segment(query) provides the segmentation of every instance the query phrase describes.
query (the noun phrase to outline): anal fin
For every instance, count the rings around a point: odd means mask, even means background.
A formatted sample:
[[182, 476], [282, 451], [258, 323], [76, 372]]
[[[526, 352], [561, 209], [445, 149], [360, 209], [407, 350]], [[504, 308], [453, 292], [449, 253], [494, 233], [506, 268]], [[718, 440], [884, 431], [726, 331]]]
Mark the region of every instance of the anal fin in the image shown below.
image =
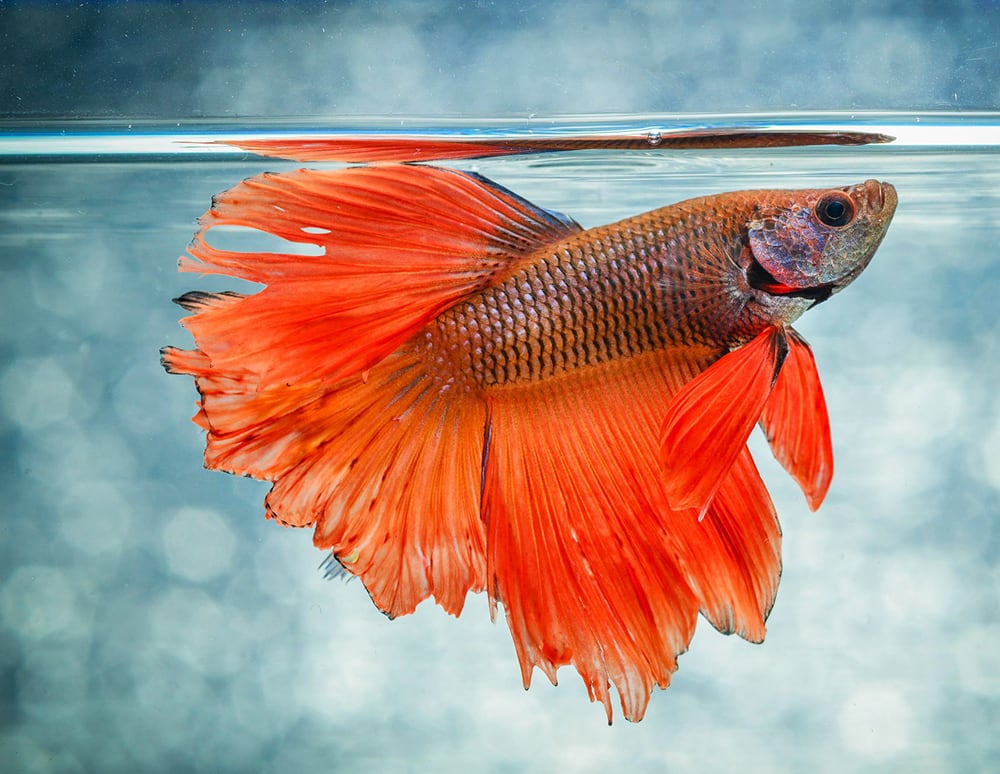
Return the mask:
[[780, 537], [771, 503], [745, 448], [723, 478], [717, 498], [700, 521], [694, 509], [670, 509], [658, 458], [657, 437], [670, 397], [713, 358], [710, 352], [681, 350], [654, 353], [578, 372], [546, 383], [488, 392], [492, 429], [483, 504], [488, 540], [487, 584], [493, 604], [502, 603], [515, 643], [526, 687], [536, 665], [554, 682], [559, 666], [571, 663], [583, 678], [592, 699], [603, 703], [611, 720], [610, 684], [616, 687], [626, 719], [641, 719], [654, 686], [666, 687], [692, 635], [699, 608], [719, 628], [759, 641], [778, 579]]

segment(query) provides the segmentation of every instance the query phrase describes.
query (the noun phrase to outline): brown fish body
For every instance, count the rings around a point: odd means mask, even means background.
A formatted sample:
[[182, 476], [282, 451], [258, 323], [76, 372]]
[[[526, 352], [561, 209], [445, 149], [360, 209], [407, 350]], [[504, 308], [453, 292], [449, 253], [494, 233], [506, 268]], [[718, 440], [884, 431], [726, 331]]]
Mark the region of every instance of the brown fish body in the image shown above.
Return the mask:
[[721, 355], [730, 347], [746, 342], [775, 321], [775, 306], [782, 306], [777, 316], [789, 323], [814, 303], [810, 298], [760, 299], [761, 292], [750, 285], [746, 269], [753, 259], [749, 252], [746, 226], [760, 206], [775, 198], [771, 191], [749, 191], [693, 199], [578, 233], [524, 256], [518, 268], [502, 280], [446, 311], [428, 326], [424, 339], [439, 357], [443, 355], [479, 388], [541, 381], [571, 371], [671, 347], [694, 347]]

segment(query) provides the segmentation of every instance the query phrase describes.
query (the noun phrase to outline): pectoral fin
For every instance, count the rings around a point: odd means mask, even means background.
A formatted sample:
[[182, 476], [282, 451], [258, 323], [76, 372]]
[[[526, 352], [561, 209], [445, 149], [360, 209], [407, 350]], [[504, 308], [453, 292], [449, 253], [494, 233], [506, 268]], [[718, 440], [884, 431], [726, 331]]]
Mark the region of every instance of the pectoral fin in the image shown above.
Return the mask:
[[703, 515], [763, 412], [788, 349], [784, 328], [769, 327], [747, 344], [725, 355], [684, 386], [671, 401], [661, 432], [661, 458], [664, 468], [665, 488], [671, 507], [675, 509], [694, 508]]

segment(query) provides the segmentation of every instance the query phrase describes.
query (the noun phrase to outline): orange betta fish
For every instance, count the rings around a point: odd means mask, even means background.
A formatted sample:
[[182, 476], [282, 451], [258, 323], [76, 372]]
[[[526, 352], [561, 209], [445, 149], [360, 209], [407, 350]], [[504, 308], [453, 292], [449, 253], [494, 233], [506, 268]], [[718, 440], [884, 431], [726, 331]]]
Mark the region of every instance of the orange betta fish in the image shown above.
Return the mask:
[[[843, 289], [863, 272], [885, 234], [898, 202], [893, 186], [875, 181], [831, 189], [745, 191], [700, 197], [589, 230], [476, 174], [433, 166], [392, 164], [259, 175], [217, 196], [180, 264], [182, 271], [223, 274], [265, 285], [257, 294], [191, 292], [178, 299], [197, 348], [162, 350], [167, 371], [193, 376], [201, 398], [195, 421], [207, 431], [206, 467], [271, 481], [266, 514], [285, 525], [313, 528], [315, 545], [363, 582], [376, 606], [390, 617], [407, 614], [428, 597], [458, 616], [470, 591], [487, 591], [492, 615], [503, 605], [526, 688], [537, 665], [554, 684], [558, 667], [571, 663], [612, 720], [611, 683], [627, 720], [641, 720], [654, 687], [666, 688], [702, 614], [720, 631], [761, 642], [780, 575], [780, 530], [772, 502], [745, 444], [759, 422], [777, 458], [802, 487], [811, 509], [820, 506], [832, 478], [832, 452], [824, 398], [810, 347], [790, 326], [801, 314]], [[232, 251], [210, 246], [205, 234], [218, 226], [243, 226], [318, 248], [319, 255]]]

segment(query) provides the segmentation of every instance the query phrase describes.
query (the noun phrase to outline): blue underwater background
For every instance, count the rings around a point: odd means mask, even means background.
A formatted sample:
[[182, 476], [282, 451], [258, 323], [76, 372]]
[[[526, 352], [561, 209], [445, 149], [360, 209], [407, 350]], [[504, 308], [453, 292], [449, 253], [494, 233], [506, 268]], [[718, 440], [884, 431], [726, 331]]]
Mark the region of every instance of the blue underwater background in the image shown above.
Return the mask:
[[[7, 500], [0, 517], [0, 771], [728, 771], [985, 771], [1000, 768], [1000, 224], [1000, 3], [992, 2], [516, 2], [157, 3], [0, 2], [0, 483]], [[266, 484], [203, 470], [191, 380], [167, 376], [158, 365], [158, 347], [189, 342], [170, 299], [188, 290], [233, 287], [227, 280], [176, 274], [175, 266], [212, 196], [251, 174], [296, 166], [265, 159], [95, 155], [46, 156], [44, 142], [86, 128], [126, 134], [132, 121], [178, 132], [205, 118], [216, 126], [352, 125], [406, 126], [410, 116], [448, 116], [451, 128], [568, 115], [632, 117], [839, 110], [841, 120], [887, 110], [903, 129], [940, 128], [927, 141], [853, 149], [568, 155], [464, 163], [536, 202], [593, 226], [690, 196], [737, 188], [841, 185], [875, 177], [897, 184], [900, 210], [874, 262], [854, 286], [809, 314], [797, 326], [814, 347], [829, 405], [838, 467], [829, 499], [814, 515], [756, 436], [752, 442], [784, 529], [784, 572], [765, 644], [720, 635], [703, 621], [667, 692], [655, 692], [644, 721], [608, 726], [571, 668], [553, 689], [540, 673], [525, 694], [506, 624], [490, 622], [485, 596], [470, 597], [460, 620], [425, 602], [416, 613], [390, 622], [373, 607], [360, 582], [324, 581], [310, 533], [281, 528], [261, 517]], [[32, 156], [12, 155], [10, 137], [46, 131]]]

